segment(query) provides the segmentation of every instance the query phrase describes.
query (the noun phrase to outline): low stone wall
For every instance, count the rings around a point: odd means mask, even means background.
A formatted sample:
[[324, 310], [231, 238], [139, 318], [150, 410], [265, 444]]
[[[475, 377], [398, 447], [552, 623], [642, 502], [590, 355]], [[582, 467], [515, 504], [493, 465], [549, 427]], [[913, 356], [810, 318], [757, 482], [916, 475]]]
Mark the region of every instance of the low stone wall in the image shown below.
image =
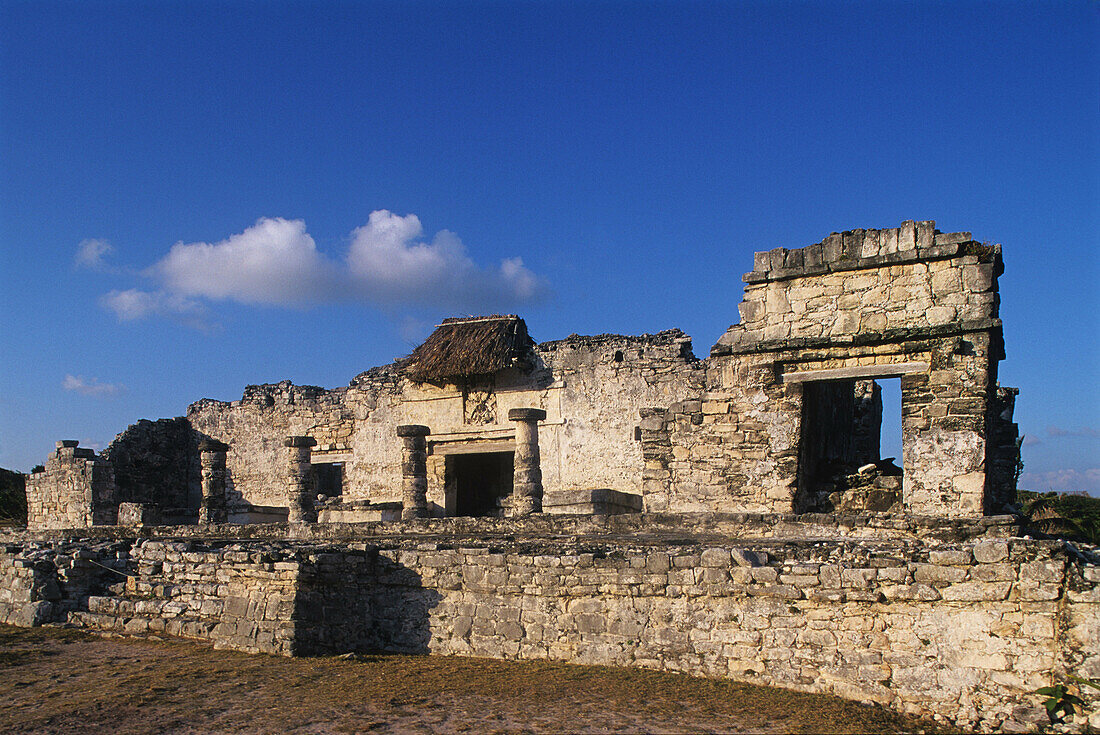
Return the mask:
[[1073, 566], [1060, 543], [991, 540], [937, 550], [845, 543], [741, 547], [732, 546], [574, 550], [461, 548], [382, 549], [377, 582], [382, 600], [406, 599], [411, 607], [386, 620], [401, 620], [414, 637], [390, 636], [406, 650], [420, 650], [427, 635], [431, 652], [510, 658], [552, 658], [576, 662], [657, 668], [739, 679], [878, 702], [913, 714], [932, 715], [965, 726], [1013, 730], [1046, 720], [1036, 698], [1027, 694], [1065, 671], [1100, 675], [1100, 569]]
[[185, 541], [138, 541], [130, 551], [130, 565], [134, 574], [116, 594], [88, 597], [86, 609], [69, 615], [69, 621], [89, 628], [137, 634], [156, 633], [212, 641], [217, 648], [288, 655], [295, 653], [296, 598], [299, 585], [299, 552], [268, 544], [231, 544], [215, 548], [204, 547]]
[[126, 577], [123, 571], [129, 567], [129, 541], [75, 539], [48, 543], [9, 543], [0, 548], [0, 622], [28, 627], [54, 622], [64, 622], [70, 613], [85, 608], [90, 595], [101, 594], [111, 585]]
[[[816, 540], [707, 538], [682, 532], [679, 539], [621, 541], [598, 535], [542, 540], [365, 535], [337, 543], [314, 540], [147, 539], [8, 546], [0, 558], [0, 579], [11, 598], [0, 596], [0, 616], [23, 626], [62, 619], [99, 630], [159, 632], [211, 641], [218, 647], [286, 654], [385, 651], [559, 660], [664, 669], [837, 694], [982, 729], [1033, 729], [1046, 718], [1034, 689], [1071, 674], [1100, 677], [1100, 569], [1063, 542], [976, 535], [965, 538], [833, 538]], [[133, 575], [123, 584], [103, 585], [103, 575], [80, 578], [79, 547]], [[51, 594], [63, 603], [42, 614], [11, 617], [10, 611]], [[58, 591], [50, 593], [50, 563], [58, 570]]]
[[451, 540], [519, 539], [535, 541], [559, 537], [589, 537], [602, 539], [607, 543], [645, 539], [652, 543], [674, 543], [678, 539], [781, 539], [826, 540], [840, 538], [878, 540], [888, 539], [917, 540], [930, 544], [953, 543], [982, 538], [1019, 536], [1020, 528], [1017, 517], [1008, 515], [958, 519], [892, 514], [807, 513], [803, 514], [749, 513], [636, 513], [605, 515], [567, 515], [535, 514], [521, 518], [457, 517], [374, 522], [298, 524], [274, 523], [234, 523], [205, 526], [149, 526], [139, 529], [104, 526], [82, 528], [78, 531], [45, 529], [27, 533], [0, 531], [0, 543], [44, 542], [53, 543], [74, 539], [122, 539], [145, 538], [162, 539], [310, 541], [346, 543], [396, 538], [445, 538]]

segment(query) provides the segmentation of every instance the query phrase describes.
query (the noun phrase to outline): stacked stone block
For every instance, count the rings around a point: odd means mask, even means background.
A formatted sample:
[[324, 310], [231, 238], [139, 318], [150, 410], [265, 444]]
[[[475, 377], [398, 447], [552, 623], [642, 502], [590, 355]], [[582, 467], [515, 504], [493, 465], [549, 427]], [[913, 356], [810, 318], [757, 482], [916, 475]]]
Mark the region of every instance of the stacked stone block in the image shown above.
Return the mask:
[[99, 594], [125, 577], [125, 572], [129, 567], [128, 557], [129, 541], [78, 541], [62, 540], [54, 543], [10, 543], [0, 548], [0, 623], [24, 626], [32, 626], [66, 621], [69, 615], [86, 608], [89, 596]]
[[998, 383], [995, 396], [990, 405], [990, 438], [987, 440], [990, 496], [986, 506], [994, 512], [1007, 512], [1016, 502], [1017, 480], [1022, 469], [1021, 452], [1022, 439], [1018, 426], [1013, 420], [1015, 401], [1019, 391], [1015, 388], [1002, 387]]
[[406, 520], [427, 517], [429, 513], [427, 498], [427, 466], [426, 437], [431, 433], [429, 427], [420, 425], [402, 425], [397, 428], [397, 435], [402, 440], [402, 519]]
[[[778, 380], [772, 363], [765, 358], [750, 357], [734, 362], [708, 362], [706, 388], [696, 399], [673, 403], [664, 414], [665, 427], [652, 437], [646, 431], [656, 429], [656, 416], [648, 412], [643, 428], [643, 443], [656, 439], [655, 449], [666, 443], [667, 464], [661, 468], [647, 461], [644, 503], [647, 510], [676, 512], [771, 511], [791, 511], [797, 487], [799, 434], [802, 392], [800, 385], [785, 385]], [[652, 481], [657, 477], [663, 478], [661, 485]]]
[[536, 408], [517, 408], [509, 410], [508, 417], [516, 426], [514, 461], [513, 499], [511, 511], [513, 516], [525, 516], [542, 511], [543, 490], [540, 452], [538, 436], [538, 422], [546, 420], [547, 412]]
[[[1003, 357], [996, 279], [1002, 269], [999, 247], [975, 243], [968, 233], [938, 234], [932, 222], [907, 222], [893, 230], [859, 230], [832, 235], [820, 244], [797, 250], [778, 249], [756, 255], [754, 272], [747, 274], [741, 323], [730, 328], [714, 347], [707, 365], [707, 389], [700, 397], [703, 419], [668, 423], [669, 453], [667, 489], [658, 488], [652, 505], [685, 510], [797, 510], [800, 464], [798, 447], [806, 418], [802, 384], [809, 381], [854, 380], [901, 376], [903, 396], [903, 501], [906, 511], [919, 514], [957, 516], [978, 515], [1004, 506], [989, 499], [1015, 493], [1003, 486], [1001, 476], [987, 477], [987, 436], [991, 431], [990, 399], [995, 393], [996, 362]], [[853, 426], [856, 435], [867, 427]]]
[[200, 494], [199, 437], [184, 417], [152, 421], [143, 419], [130, 426], [116, 437], [102, 453], [102, 458], [112, 465], [119, 501], [157, 506], [165, 517], [188, 518], [192, 521], [199, 504]]
[[58, 441], [55, 452], [48, 458], [43, 471], [32, 473], [27, 480], [28, 527], [32, 529], [68, 529], [115, 523], [117, 518], [118, 501], [111, 464], [97, 457], [91, 449], [80, 448], [75, 440]]
[[201, 474], [201, 503], [199, 511], [199, 524], [223, 523], [227, 521], [226, 486], [226, 455], [229, 448], [225, 443], [208, 439], [199, 443]]
[[286, 467], [284, 477], [286, 503], [288, 507], [288, 521], [292, 523], [313, 522], [317, 520], [314, 483], [311, 468], [311, 448], [316, 445], [316, 440], [308, 436], [290, 436], [285, 439], [284, 444], [286, 448]]
[[271, 544], [229, 544], [214, 548], [183, 541], [147, 541], [135, 543], [129, 558], [135, 575], [118, 594], [88, 596], [85, 610], [71, 614], [68, 621], [92, 629], [138, 634], [159, 633], [214, 642], [214, 647], [289, 655], [295, 653], [295, 600], [300, 566], [295, 553]]
[[[335, 545], [319, 542], [141, 540], [118, 563], [134, 578], [103, 593], [85, 586], [84, 609], [70, 605], [66, 620], [92, 628], [131, 633], [160, 632], [212, 641], [219, 647], [286, 654], [377, 650], [515, 658], [548, 658], [587, 663], [657, 668], [837, 694], [981, 729], [1032, 729], [1046, 717], [1034, 689], [1070, 675], [1100, 676], [1100, 570], [1060, 542], [980, 536], [968, 541], [930, 543], [913, 539], [702, 541], [654, 546], [582, 538], [579, 542], [445, 542], [429, 538]], [[57, 560], [78, 560], [81, 554], [41, 546], [34, 550], [8, 548], [0, 557], [0, 577], [8, 589], [71, 600], [65, 579], [46, 592]], [[0, 597], [0, 613], [23, 625], [66, 618], [25, 609], [26, 601]], [[103, 545], [96, 558], [109, 558]]]

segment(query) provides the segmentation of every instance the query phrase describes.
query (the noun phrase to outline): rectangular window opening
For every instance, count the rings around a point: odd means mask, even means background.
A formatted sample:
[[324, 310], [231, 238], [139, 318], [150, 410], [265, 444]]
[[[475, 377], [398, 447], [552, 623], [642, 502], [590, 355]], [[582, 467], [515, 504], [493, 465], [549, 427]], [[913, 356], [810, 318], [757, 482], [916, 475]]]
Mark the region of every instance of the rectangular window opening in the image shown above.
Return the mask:
[[901, 453], [901, 394], [899, 378], [863, 378], [805, 382], [803, 389], [802, 425], [799, 452], [798, 487], [795, 502], [795, 512], [886, 512], [896, 509], [901, 499], [902, 478]]
[[344, 475], [344, 462], [313, 462], [312, 469], [315, 481], [316, 494], [331, 497], [337, 497], [343, 495]]

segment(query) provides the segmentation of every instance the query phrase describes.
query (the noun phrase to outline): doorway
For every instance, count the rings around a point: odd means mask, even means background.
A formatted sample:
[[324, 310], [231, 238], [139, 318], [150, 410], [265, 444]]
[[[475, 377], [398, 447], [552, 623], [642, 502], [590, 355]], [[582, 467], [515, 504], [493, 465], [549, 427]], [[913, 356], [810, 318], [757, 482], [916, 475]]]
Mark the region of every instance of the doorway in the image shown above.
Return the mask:
[[514, 452], [490, 452], [486, 453], [455, 454], [447, 456], [445, 468], [447, 486], [455, 489], [455, 516], [499, 517], [504, 514], [504, 499], [509, 497], [513, 491]]

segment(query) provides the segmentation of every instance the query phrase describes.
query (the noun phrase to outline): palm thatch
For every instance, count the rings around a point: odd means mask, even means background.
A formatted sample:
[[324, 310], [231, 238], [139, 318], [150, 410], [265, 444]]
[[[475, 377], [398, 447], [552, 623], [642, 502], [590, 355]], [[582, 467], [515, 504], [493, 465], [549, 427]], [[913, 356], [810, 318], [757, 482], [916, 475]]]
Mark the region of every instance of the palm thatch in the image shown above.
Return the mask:
[[533, 364], [533, 341], [528, 334], [525, 322], [516, 315], [495, 315], [486, 317], [454, 318], [445, 319], [436, 329], [411, 355], [406, 369], [409, 377], [418, 382], [439, 382], [475, 376], [490, 375], [506, 368], [530, 369]]

